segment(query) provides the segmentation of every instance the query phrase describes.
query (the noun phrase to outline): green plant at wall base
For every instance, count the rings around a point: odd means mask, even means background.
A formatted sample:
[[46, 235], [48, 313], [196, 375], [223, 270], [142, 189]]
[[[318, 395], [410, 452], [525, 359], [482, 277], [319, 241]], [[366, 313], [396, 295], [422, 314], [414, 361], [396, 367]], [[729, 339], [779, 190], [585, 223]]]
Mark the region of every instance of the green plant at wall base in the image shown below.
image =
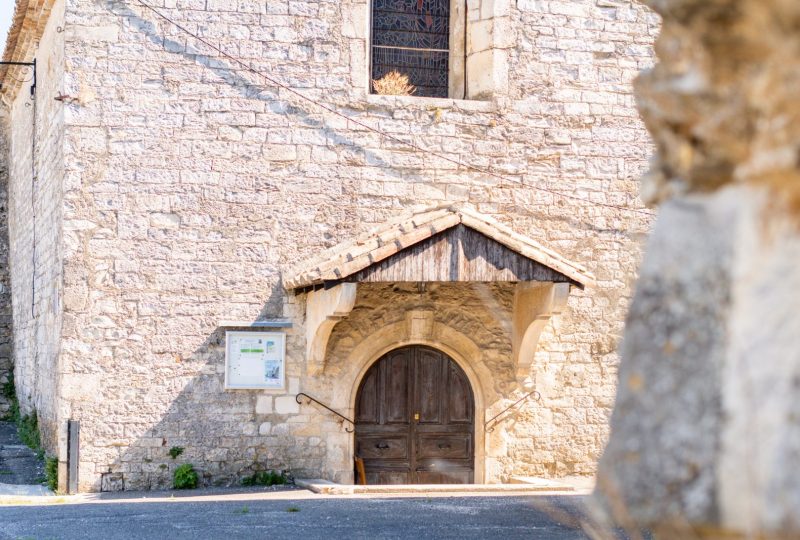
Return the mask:
[[170, 448], [169, 453], [168, 451], [169, 456], [173, 459], [175, 459], [179, 456], [184, 453], [184, 448], [175, 446], [175, 447]]
[[14, 382], [13, 373], [9, 375], [8, 380], [4, 383], [0, 392], [5, 399], [12, 400], [16, 398]]
[[20, 418], [19, 405], [16, 395], [13, 373], [11, 373], [7, 381], [3, 385], [0, 392], [4, 398], [10, 402], [10, 406], [9, 410], [3, 418], [0, 419], [4, 420], [18, 422]]
[[12, 373], [0, 389], [2, 396], [11, 402], [10, 408], [4, 420], [16, 422], [18, 434], [23, 443], [36, 452], [37, 458], [41, 460], [44, 458], [44, 450], [41, 444], [41, 438], [38, 423], [38, 415], [35, 409], [28, 415], [22, 416], [20, 412], [19, 403], [17, 399], [16, 394], [14, 378]]
[[38, 425], [38, 416], [35, 410], [29, 415], [22, 416], [17, 423], [18, 430], [18, 434], [22, 442], [37, 453], [37, 457], [41, 460], [44, 456], [44, 451], [41, 444], [41, 440]]
[[58, 488], [58, 462], [57, 458], [53, 457], [47, 457], [45, 463], [45, 469], [46, 481], [48, 488], [54, 492], [56, 492]]
[[198, 476], [192, 465], [187, 463], [180, 466], [174, 471], [174, 489], [195, 489], [198, 484]]
[[259, 471], [250, 476], [243, 478], [241, 482], [243, 486], [264, 486], [283, 485], [287, 484], [287, 478], [285, 474], [271, 470], [269, 471]]
[[11, 403], [11, 405], [6, 417], [6, 420], [14, 422], [18, 422], [20, 418], [20, 413], [18, 400], [14, 399]]

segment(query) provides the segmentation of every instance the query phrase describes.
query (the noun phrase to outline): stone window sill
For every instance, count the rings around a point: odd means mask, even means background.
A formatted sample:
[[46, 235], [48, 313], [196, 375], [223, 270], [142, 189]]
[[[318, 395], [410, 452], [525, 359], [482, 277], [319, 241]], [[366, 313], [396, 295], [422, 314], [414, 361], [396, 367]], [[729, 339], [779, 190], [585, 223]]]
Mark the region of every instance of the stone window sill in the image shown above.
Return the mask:
[[478, 112], [497, 112], [497, 104], [490, 101], [484, 101], [461, 99], [424, 97], [379, 95], [373, 94], [366, 94], [366, 100], [368, 104], [390, 107], [413, 107], [428, 108], [457, 109]]

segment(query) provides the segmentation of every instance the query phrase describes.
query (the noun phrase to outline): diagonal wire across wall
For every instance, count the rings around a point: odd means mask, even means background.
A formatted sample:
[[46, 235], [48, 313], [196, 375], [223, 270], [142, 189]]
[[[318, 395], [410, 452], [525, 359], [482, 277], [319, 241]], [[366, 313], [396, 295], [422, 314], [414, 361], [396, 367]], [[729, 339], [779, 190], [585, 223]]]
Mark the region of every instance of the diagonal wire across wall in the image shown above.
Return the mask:
[[160, 18], [192, 38], [215, 51], [228, 60], [240, 66], [244, 70], [260, 77], [270, 85], [277, 87], [325, 112], [342, 118], [354, 125], [376, 134], [385, 139], [402, 145], [422, 154], [435, 157], [458, 166], [499, 180], [508, 184], [518, 184], [523, 187], [550, 194], [554, 196], [577, 201], [581, 203], [618, 210], [653, 218], [656, 214], [648, 209], [617, 205], [589, 200], [585, 198], [540, 186], [532, 185], [517, 179], [496, 173], [488, 169], [464, 162], [460, 159], [438, 152], [423, 148], [413, 141], [383, 131], [369, 124], [342, 113], [333, 106], [314, 99], [278, 80], [263, 71], [254, 68], [246, 62], [225, 51], [219, 46], [198, 35], [143, 0], [128, 0], [132, 3], [148, 10]]

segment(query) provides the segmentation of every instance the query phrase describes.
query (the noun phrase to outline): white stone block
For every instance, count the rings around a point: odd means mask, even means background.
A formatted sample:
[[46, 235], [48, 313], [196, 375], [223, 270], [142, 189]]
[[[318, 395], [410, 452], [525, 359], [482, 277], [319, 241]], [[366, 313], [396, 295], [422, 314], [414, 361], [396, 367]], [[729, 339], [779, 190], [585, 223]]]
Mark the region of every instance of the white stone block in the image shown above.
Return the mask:
[[71, 34], [69, 37], [89, 42], [114, 42], [118, 41], [119, 31], [119, 27], [116, 25], [107, 25], [103, 26], [73, 26]]
[[271, 414], [273, 411], [273, 396], [258, 396], [256, 403], [256, 414]]
[[275, 399], [275, 412], [279, 414], [296, 414], [300, 412], [300, 406], [297, 402], [294, 396], [281, 396], [276, 398]]
[[150, 226], [158, 228], [176, 228], [180, 226], [180, 216], [173, 213], [150, 213]]

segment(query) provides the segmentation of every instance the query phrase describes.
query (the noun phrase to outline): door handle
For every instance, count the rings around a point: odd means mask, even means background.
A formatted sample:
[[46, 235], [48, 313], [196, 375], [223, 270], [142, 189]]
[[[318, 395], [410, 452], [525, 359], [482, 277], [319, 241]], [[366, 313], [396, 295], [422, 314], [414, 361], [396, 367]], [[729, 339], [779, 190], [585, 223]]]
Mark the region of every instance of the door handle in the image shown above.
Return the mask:
[[385, 443], [380, 443], [375, 446], [377, 449], [384, 450], [389, 448], [389, 445]]
[[451, 448], [451, 444], [441, 443], [437, 445], [439, 449], [449, 449]]

